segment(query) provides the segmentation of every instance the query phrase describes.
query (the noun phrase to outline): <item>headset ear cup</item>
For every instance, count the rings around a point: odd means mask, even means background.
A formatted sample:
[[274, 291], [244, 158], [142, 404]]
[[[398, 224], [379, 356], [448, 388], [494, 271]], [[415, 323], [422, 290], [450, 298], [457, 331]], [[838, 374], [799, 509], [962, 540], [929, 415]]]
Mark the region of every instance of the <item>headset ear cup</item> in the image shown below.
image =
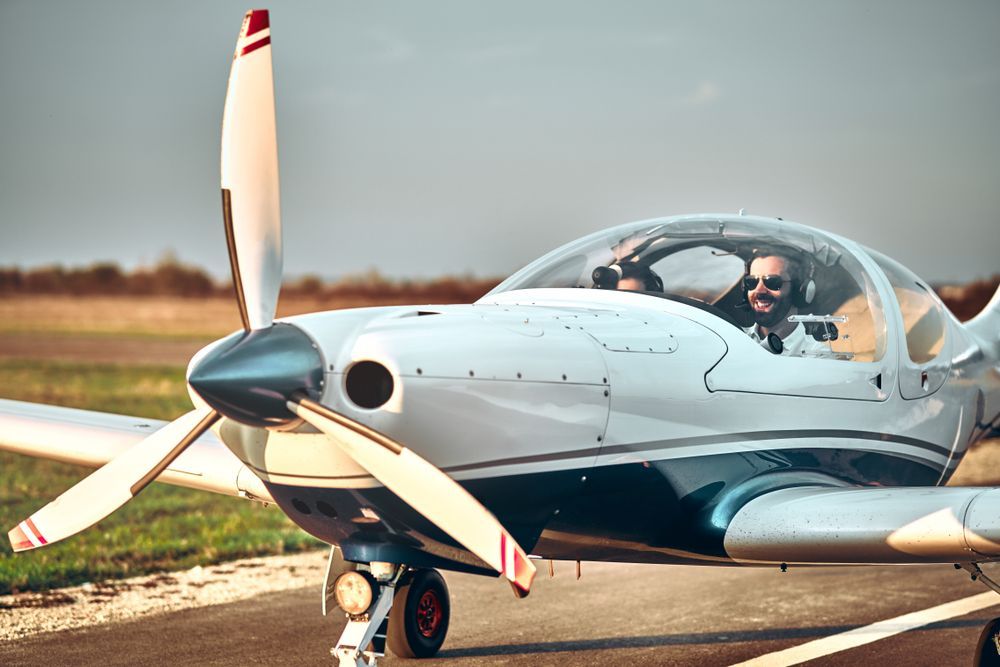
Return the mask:
[[816, 288], [815, 281], [810, 278], [801, 287], [798, 292], [798, 300], [800, 306], [806, 306], [811, 304], [815, 296]]
[[595, 288], [616, 290], [622, 274], [622, 268], [617, 264], [613, 264], [609, 267], [600, 266], [594, 269], [591, 276]]

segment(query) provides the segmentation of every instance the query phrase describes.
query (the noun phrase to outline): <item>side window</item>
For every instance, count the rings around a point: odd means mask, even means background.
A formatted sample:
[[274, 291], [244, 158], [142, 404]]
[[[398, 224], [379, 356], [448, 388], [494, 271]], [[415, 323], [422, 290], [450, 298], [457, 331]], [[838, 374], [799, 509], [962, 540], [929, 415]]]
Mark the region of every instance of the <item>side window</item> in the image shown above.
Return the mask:
[[880, 360], [884, 354], [885, 340], [882, 308], [877, 305], [877, 292], [866, 274], [858, 267], [852, 271], [838, 265], [834, 267], [819, 267], [816, 273], [817, 294], [814, 303], [805, 308], [806, 311], [830, 316], [837, 328], [838, 337], [828, 343], [834, 358], [859, 362], [870, 362]]
[[934, 359], [942, 351], [945, 334], [945, 322], [941, 304], [926, 285], [908, 270], [894, 261], [876, 252], [868, 251], [872, 257], [883, 271], [891, 284], [900, 307], [906, 335], [906, 344], [909, 357], [915, 364], [924, 364]]

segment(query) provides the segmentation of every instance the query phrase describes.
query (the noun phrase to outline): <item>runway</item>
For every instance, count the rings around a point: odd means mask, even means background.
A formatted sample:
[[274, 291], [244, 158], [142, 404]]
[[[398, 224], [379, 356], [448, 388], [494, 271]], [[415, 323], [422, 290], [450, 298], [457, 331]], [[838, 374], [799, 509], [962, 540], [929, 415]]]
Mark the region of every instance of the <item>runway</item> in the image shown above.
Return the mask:
[[[730, 665], [765, 656], [764, 664], [775, 664], [775, 652], [986, 592], [986, 587], [949, 566], [866, 567], [776, 570], [583, 563], [582, 578], [577, 582], [572, 563], [556, 563], [556, 577], [550, 579], [543, 561], [532, 595], [517, 601], [504, 581], [446, 573], [452, 599], [451, 628], [439, 657], [418, 663], [387, 656], [382, 665], [565, 665], [588, 664], [672, 665]], [[344, 624], [343, 616], [321, 617], [318, 580], [314, 587], [264, 595], [238, 602], [163, 614], [139, 620], [42, 635], [0, 645], [0, 665], [72, 664], [77, 665], [332, 665], [329, 651]], [[992, 606], [814, 659], [808, 665], [906, 664], [911, 665], [969, 665], [982, 625], [1000, 613], [1000, 594], [995, 599], [984, 598]], [[891, 634], [900, 628], [898, 621], [883, 625]]]

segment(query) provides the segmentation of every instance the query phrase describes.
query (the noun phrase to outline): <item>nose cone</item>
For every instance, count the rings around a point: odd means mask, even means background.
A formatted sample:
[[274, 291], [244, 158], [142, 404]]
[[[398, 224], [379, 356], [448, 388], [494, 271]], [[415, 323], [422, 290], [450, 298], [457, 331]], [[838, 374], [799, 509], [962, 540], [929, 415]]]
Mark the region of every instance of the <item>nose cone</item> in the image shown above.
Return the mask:
[[298, 418], [286, 408], [286, 401], [295, 391], [304, 391], [313, 399], [319, 398], [322, 389], [323, 359], [310, 338], [294, 325], [278, 323], [269, 328], [237, 333], [224, 340], [189, 370], [188, 383], [209, 405], [227, 417], [248, 425], [262, 427], [284, 425]]

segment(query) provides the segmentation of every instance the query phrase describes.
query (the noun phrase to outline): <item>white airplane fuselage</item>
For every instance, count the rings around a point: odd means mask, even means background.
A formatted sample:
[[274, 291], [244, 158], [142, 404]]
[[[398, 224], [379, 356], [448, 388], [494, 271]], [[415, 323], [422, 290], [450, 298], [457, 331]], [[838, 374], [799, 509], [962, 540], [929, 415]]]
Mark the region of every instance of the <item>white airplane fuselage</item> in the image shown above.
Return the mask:
[[[974, 345], [958, 323], [949, 318], [946, 359], [924, 379], [925, 395], [905, 399], [901, 391], [902, 327], [890, 321], [887, 349], [879, 361], [847, 363], [830, 359], [795, 359], [772, 355], [731, 323], [692, 305], [639, 293], [576, 289], [533, 289], [489, 295], [473, 305], [372, 308], [310, 314], [283, 319], [307, 334], [323, 357], [323, 404], [401, 442], [449, 474], [486, 505], [530, 552], [545, 558], [673, 563], [728, 563], [721, 541], [732, 511], [762, 492], [798, 485], [934, 486], [946, 483], [972, 441], [984, 434], [983, 413], [995, 412], [1000, 388], [996, 367], [963, 363], [963, 353]], [[377, 482], [323, 435], [302, 424], [284, 432], [248, 427], [226, 419], [216, 430], [228, 446], [263, 479], [274, 499], [297, 524], [320, 539], [340, 545], [349, 560], [403, 562], [421, 566], [486, 571], [481, 562]], [[392, 375], [391, 397], [376, 409], [361, 408], [349, 395], [345, 373], [362, 361], [377, 362]]]

